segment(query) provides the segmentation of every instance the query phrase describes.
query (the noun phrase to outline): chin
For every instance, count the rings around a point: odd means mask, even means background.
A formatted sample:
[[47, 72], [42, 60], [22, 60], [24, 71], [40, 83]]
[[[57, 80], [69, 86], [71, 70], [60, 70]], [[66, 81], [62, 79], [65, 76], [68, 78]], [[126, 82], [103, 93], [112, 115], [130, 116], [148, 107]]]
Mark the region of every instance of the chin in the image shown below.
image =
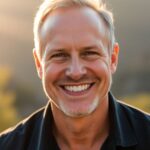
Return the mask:
[[99, 99], [97, 98], [95, 98], [95, 100], [87, 106], [85, 108], [85, 104], [82, 108], [82, 105], [77, 106], [79, 107], [75, 106], [77, 107], [73, 106], [69, 106], [61, 102], [60, 101], [59, 108], [65, 115], [69, 117], [78, 118], [87, 116], [91, 114], [96, 110], [99, 105]]

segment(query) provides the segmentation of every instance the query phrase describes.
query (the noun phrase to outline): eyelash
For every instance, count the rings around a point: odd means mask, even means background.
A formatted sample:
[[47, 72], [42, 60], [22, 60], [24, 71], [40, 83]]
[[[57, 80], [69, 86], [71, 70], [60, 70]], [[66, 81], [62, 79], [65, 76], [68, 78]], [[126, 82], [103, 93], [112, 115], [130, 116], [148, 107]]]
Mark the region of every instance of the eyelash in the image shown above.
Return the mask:
[[62, 53], [58, 53], [53, 55], [52, 54], [51, 58], [56, 57], [67, 57], [67, 54]]
[[[59, 53], [58, 53], [51, 55], [51, 57], [49, 58], [53, 59], [54, 57], [54, 59], [63, 60], [69, 58], [69, 54], [61, 52]], [[85, 52], [81, 53], [81, 57], [85, 58], [83, 57], [88, 58], [94, 58], [98, 56], [100, 54], [94, 51], [83, 51]]]
[[94, 51], [87, 51], [82, 54], [84, 55], [98, 55], [98, 53]]

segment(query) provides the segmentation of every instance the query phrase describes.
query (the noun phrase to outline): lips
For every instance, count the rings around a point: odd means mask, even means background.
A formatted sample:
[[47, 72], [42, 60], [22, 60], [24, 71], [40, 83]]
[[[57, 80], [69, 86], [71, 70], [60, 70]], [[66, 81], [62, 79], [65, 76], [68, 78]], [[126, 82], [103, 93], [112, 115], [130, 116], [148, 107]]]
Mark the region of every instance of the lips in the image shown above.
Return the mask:
[[86, 83], [86, 84], [72, 85], [65, 85], [61, 86], [65, 91], [73, 93], [78, 93], [86, 91], [95, 83]]
[[64, 86], [64, 89], [71, 92], [79, 92], [87, 90], [90, 86], [90, 84], [83, 84], [85, 85], [80, 85], [76, 86], [72, 85], [73, 86]]

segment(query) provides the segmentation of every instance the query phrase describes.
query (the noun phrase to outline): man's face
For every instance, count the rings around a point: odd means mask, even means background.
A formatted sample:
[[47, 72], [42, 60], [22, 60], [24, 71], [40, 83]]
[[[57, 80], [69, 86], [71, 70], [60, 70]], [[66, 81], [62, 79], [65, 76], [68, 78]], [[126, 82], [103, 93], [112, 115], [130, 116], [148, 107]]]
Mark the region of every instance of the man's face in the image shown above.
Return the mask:
[[113, 54], [113, 58], [109, 53], [107, 48], [109, 43], [107, 33], [107, 29], [103, 21], [96, 12], [89, 8], [77, 8], [64, 8], [58, 9], [51, 13], [46, 19], [41, 29], [40, 35], [41, 39], [42, 47], [42, 51], [43, 55], [41, 60], [38, 59], [36, 52], [34, 53], [36, 60], [37, 67], [41, 77], [45, 93], [51, 101], [52, 106], [62, 111], [66, 116], [76, 117], [85, 116], [91, 113], [97, 109], [100, 105], [107, 95], [111, 85], [111, 74], [115, 71], [117, 58], [118, 53]]

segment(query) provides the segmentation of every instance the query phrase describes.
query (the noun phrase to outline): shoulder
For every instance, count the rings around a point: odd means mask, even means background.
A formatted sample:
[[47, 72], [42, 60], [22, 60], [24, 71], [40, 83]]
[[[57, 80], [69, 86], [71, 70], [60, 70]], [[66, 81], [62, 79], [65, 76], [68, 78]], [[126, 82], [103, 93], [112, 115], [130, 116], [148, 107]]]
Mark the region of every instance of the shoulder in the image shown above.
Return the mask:
[[135, 135], [135, 136], [137, 140], [140, 145], [145, 146], [143, 145], [145, 142], [145, 145], [149, 145], [150, 147], [150, 140], [149, 142], [150, 138], [150, 114], [147, 113], [139, 109], [122, 102], [118, 101], [117, 101], [121, 110], [120, 112], [127, 118], [128, 122], [129, 123], [132, 130]]
[[135, 122], [136, 120], [139, 121], [145, 121], [142, 123], [150, 123], [150, 114], [143, 111], [135, 107], [121, 101], [117, 100], [117, 101], [120, 106], [120, 107], [122, 110], [126, 115], [128, 117], [132, 120], [132, 118]]
[[[31, 115], [20, 122], [15, 126], [6, 130], [1, 133], [0, 134], [0, 149], [6, 149], [7, 145], [14, 147], [15, 147], [15, 145], [19, 143], [22, 145], [23, 145], [23, 143], [21, 144], [21, 140], [23, 142], [26, 140], [30, 138], [32, 138], [34, 132], [38, 130], [39, 125], [42, 119], [42, 115], [44, 110], [44, 108], [42, 108], [32, 114]], [[19, 145], [16, 146], [19, 148]]]

